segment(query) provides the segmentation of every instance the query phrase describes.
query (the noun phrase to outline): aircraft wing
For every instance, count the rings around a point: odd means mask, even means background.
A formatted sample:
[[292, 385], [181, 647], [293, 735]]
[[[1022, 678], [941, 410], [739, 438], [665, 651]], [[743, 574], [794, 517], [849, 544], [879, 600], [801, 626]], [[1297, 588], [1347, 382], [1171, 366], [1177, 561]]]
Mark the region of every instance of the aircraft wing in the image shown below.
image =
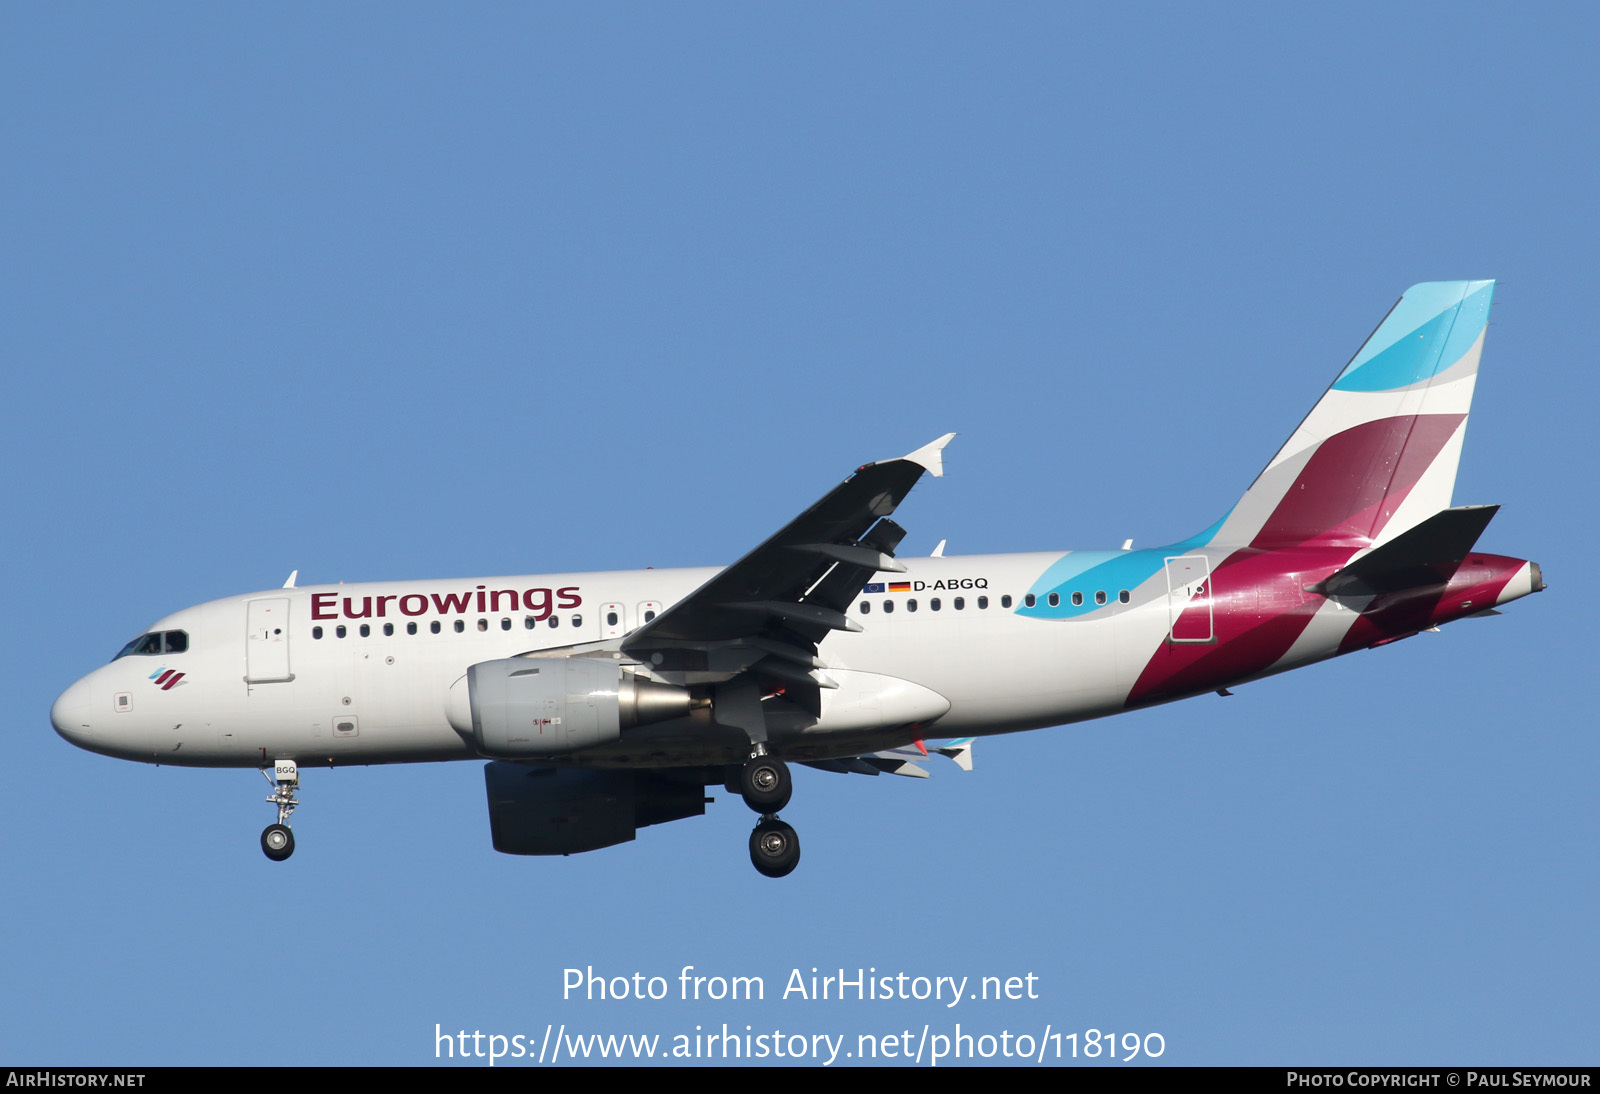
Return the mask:
[[663, 673], [681, 673], [691, 683], [723, 683], [749, 672], [770, 691], [782, 687], [791, 699], [815, 710], [817, 689], [834, 684], [813, 672], [824, 667], [816, 648], [832, 631], [862, 629], [844, 614], [866, 583], [879, 571], [903, 572], [893, 553], [906, 532], [889, 517], [924, 473], [942, 476], [941, 453], [953, 432], [901, 458], [867, 464], [763, 543], [623, 640], [621, 651]]
[[884, 773], [927, 779], [931, 774], [918, 763], [934, 754], [950, 757], [963, 771], [972, 771], [971, 751], [974, 738], [968, 737], [951, 741], [944, 745], [928, 747], [919, 742], [917, 746], [905, 746], [858, 756], [816, 761], [801, 761], [808, 766], [821, 770], [839, 773], [855, 773], [875, 776]]

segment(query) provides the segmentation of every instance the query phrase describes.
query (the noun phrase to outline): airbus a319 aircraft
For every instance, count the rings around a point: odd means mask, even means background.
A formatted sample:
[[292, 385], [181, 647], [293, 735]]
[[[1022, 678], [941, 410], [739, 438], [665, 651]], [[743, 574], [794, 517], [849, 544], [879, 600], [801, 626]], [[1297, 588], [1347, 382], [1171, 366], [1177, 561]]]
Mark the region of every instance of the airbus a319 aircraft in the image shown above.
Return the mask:
[[269, 859], [289, 858], [301, 766], [489, 759], [484, 772], [494, 848], [515, 855], [575, 854], [633, 840], [639, 827], [704, 814], [707, 787], [723, 783], [761, 817], [748, 842], [755, 869], [773, 878], [791, 873], [801, 857], [797, 833], [777, 816], [791, 798], [790, 761], [834, 772], [922, 774], [930, 748], [970, 768], [972, 737], [1068, 724], [1215, 691], [1482, 614], [1545, 587], [1537, 564], [1474, 549], [1497, 506], [1450, 506], [1489, 311], [1493, 281], [1423, 283], [1408, 290], [1241, 498], [1209, 529], [1157, 548], [897, 559], [905, 530], [890, 517], [924, 473], [939, 476], [948, 435], [902, 458], [867, 464], [739, 561], [717, 568], [295, 587], [212, 601], [165, 617], [57, 698], [51, 721], [65, 739], [97, 753], [156, 764], [262, 768], [279, 814], [260, 839]]

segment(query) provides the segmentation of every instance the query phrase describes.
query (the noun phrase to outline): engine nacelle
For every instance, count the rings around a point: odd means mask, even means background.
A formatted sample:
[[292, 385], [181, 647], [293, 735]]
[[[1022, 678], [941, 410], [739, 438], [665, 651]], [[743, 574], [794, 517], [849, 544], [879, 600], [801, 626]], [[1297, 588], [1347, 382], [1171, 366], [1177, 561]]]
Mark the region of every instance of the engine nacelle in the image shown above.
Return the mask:
[[543, 767], [494, 761], [484, 767], [493, 846], [502, 853], [525, 855], [575, 854], [633, 840], [639, 827], [704, 814], [704, 783], [662, 772]]
[[530, 758], [559, 755], [614, 742], [624, 729], [688, 715], [690, 694], [682, 688], [640, 678], [615, 663], [591, 659], [512, 658], [475, 664], [451, 689], [449, 720], [483, 755], [510, 758]]

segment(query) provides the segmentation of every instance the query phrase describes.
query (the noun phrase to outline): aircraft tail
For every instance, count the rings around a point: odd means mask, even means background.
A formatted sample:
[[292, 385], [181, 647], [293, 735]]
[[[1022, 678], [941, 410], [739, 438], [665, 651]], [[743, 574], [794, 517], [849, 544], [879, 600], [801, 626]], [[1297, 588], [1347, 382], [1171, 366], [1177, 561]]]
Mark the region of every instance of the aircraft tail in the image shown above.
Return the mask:
[[1461, 507], [1443, 510], [1413, 528], [1393, 538], [1309, 588], [1326, 597], [1368, 597], [1407, 590], [1443, 587], [1454, 576], [1497, 511], [1498, 505]]
[[1221, 524], [1210, 541], [1264, 548], [1304, 545], [1366, 547], [1386, 543], [1449, 508], [1494, 288], [1493, 280], [1422, 283], [1409, 288]]

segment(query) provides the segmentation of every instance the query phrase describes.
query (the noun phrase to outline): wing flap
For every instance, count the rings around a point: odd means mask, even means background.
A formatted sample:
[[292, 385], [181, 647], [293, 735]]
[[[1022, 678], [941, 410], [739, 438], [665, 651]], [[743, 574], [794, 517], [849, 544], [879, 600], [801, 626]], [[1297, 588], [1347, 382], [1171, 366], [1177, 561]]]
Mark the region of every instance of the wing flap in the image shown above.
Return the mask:
[[927, 779], [931, 774], [918, 763], [932, 754], [945, 755], [964, 771], [972, 771], [971, 753], [973, 738], [967, 737], [924, 750], [913, 746], [906, 746], [853, 757], [801, 762], [816, 769], [838, 773], [855, 773], [875, 776], [884, 773]]

